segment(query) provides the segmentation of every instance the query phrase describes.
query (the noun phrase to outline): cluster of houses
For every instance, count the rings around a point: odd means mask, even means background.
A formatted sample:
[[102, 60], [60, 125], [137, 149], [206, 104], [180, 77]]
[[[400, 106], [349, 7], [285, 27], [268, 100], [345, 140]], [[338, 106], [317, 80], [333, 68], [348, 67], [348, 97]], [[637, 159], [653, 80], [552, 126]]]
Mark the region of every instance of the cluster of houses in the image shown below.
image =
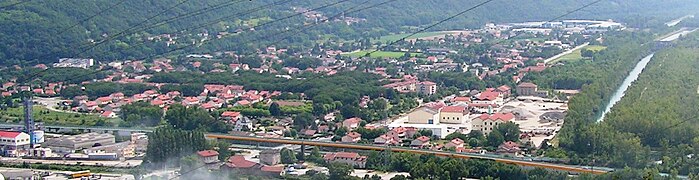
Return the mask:
[[388, 79], [392, 83], [382, 86], [385, 88], [393, 89], [399, 92], [403, 93], [412, 92], [416, 92], [421, 94], [430, 95], [437, 93], [437, 84], [433, 82], [427, 81], [419, 81], [418, 78], [410, 75], [405, 75], [400, 79]]
[[[269, 101], [271, 97], [280, 95], [282, 93], [278, 91], [269, 92], [271, 91], [244, 90], [243, 86], [229, 85], [220, 85], [206, 84], [200, 96], [192, 96], [186, 97], [177, 91], [172, 91], [162, 94], [155, 90], [147, 90], [139, 94], [135, 94], [129, 97], [120, 92], [114, 93], [108, 96], [101, 97], [91, 100], [86, 96], [77, 96], [73, 98], [73, 105], [77, 105], [71, 109], [75, 111], [100, 113], [104, 117], [115, 117], [120, 110], [121, 106], [135, 102], [147, 102], [152, 105], [167, 109], [167, 107], [173, 104], [179, 104], [190, 107], [197, 106], [209, 111], [212, 111], [230, 106], [249, 106], [258, 102]], [[238, 120], [238, 116], [230, 117], [231, 122]], [[231, 114], [224, 114], [227, 116], [231, 116]]]

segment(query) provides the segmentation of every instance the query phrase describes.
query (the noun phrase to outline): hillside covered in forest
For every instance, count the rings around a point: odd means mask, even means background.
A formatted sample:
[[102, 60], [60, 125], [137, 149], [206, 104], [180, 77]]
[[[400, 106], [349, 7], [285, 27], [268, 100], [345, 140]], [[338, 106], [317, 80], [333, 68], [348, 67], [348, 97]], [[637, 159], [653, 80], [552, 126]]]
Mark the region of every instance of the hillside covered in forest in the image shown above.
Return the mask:
[[[293, 8], [297, 7], [311, 9], [328, 6], [317, 11], [328, 16], [342, 12], [350, 12], [344, 16], [366, 19], [366, 21], [349, 25], [342, 23], [332, 23], [297, 34], [300, 38], [292, 38], [283, 42], [305, 44], [327, 34], [347, 41], [402, 32], [411, 32], [420, 27], [424, 27], [477, 4], [482, 1], [442, 0], [397, 1], [387, 3], [377, 8], [369, 8], [384, 1], [345, 0], [333, 1], [309, 0], [298, 1], [268, 0], [208, 0], [202, 1], [180, 0], [116, 0], [70, 1], [62, 0], [21, 2], [17, 0], [9, 0], [0, 3], [0, 65], [50, 63], [62, 57], [81, 57], [102, 60], [129, 59], [140, 59], [152, 54], [167, 52], [170, 47], [163, 41], [147, 41], [147, 39], [161, 35], [199, 34], [203, 32], [235, 32], [253, 26], [257, 32], [253, 35], [237, 38], [228, 38], [213, 45], [226, 47], [247, 40], [256, 42], [247, 45], [254, 47], [260, 45], [254, 38], [280, 29], [297, 28], [305, 22], [303, 17], [286, 18], [295, 13]], [[547, 21], [594, 1], [560, 0], [525, 0], [521, 1], [492, 1], [468, 13], [451, 20], [434, 29], [458, 29], [479, 27], [486, 22], [514, 22], [538, 20]], [[664, 21], [686, 14], [699, 7], [693, 0], [656, 1], [652, 0], [614, 0], [600, 2], [564, 18], [611, 19], [627, 23], [634, 28], [660, 24]], [[258, 28], [259, 23], [274, 22]], [[651, 12], [651, 8], [665, 10]], [[204, 50], [212, 46], [203, 46]]]

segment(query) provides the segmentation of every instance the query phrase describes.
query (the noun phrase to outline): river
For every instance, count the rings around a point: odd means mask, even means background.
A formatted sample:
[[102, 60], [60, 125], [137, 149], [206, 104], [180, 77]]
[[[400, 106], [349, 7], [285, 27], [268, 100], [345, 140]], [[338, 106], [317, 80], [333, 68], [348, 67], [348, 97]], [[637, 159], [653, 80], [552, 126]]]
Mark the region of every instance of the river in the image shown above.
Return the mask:
[[[625, 94], [625, 92], [639, 76], [640, 74], [654, 56], [655, 52], [643, 58], [634, 68], [630, 73], [624, 80], [621, 85], [614, 93], [607, 105], [606, 105], [604, 110], [597, 122], [603, 121], [607, 113], [610, 113], [611, 109], [616, 103], [622, 99]], [[682, 36], [683, 36], [698, 30], [699, 29], [687, 30], [684, 27], [683, 30], [667, 36], [659, 41], [670, 42], [676, 40]]]
[[619, 88], [614, 93], [609, 102], [606, 106], [604, 112], [603, 110], [602, 116], [596, 121], [599, 122], [603, 121], [605, 116], [618, 101], [620, 101], [625, 94], [625, 92], [631, 85], [639, 76], [640, 74], [654, 56], [654, 54], [650, 54], [641, 60], [624, 80]]

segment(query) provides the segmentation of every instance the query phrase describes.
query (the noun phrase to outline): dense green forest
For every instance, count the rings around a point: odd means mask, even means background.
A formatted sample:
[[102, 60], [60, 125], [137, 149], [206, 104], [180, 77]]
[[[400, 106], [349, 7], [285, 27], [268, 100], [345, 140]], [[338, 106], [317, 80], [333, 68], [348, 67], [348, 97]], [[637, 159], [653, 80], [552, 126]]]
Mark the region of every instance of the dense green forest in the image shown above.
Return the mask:
[[[561, 79], [575, 79], [581, 82], [582, 93], [572, 98], [565, 124], [558, 139], [560, 147], [569, 151], [561, 155], [559, 151], [549, 151], [549, 156], [570, 158], [573, 163], [591, 164], [610, 167], [629, 167], [642, 168], [650, 166], [666, 173], [693, 174], [699, 173], [695, 156], [699, 145], [697, 123], [697, 97], [699, 93], [699, 81], [696, 77], [699, 57], [697, 50], [699, 46], [699, 37], [695, 34], [685, 38], [674, 48], [658, 52], [634, 84], [628, 89], [624, 98], [616, 104], [603, 123], [595, 123], [603, 107], [611, 95], [629, 71], [642, 56], [647, 54], [648, 48], [640, 47], [632, 41], [621, 41], [623, 46], [613, 45], [594, 56], [595, 62], [583, 62], [568, 64], [579, 67], [564, 75], [553, 77], [550, 73], [560, 71], [553, 68], [531, 78], [536, 82], [541, 82], [546, 86], [554, 87], [562, 83]], [[584, 79], [593, 74], [595, 78], [588, 84]], [[590, 65], [612, 68], [589, 68]], [[577, 83], [570, 83], [571, 88], [578, 87]], [[660, 163], [651, 165], [651, 161]]]
[[699, 110], [695, 107], [699, 107], [699, 76], [695, 76], [699, 73], [699, 35], [695, 34], [684, 40], [679, 47], [657, 53], [636, 82], [627, 90], [622, 100], [617, 103], [605, 119], [604, 124], [621, 133], [631, 134], [640, 141], [640, 144], [653, 150], [650, 160], [659, 160], [663, 162], [657, 166], [664, 172], [671, 172], [675, 171], [681, 174], [699, 174], [699, 162], [693, 155], [699, 153]]
[[[235, 2], [222, 0], [193, 1], [165, 0], [149, 0], [143, 1], [127, 0], [123, 3], [103, 0], [89, 1], [32, 1], [0, 10], [0, 64], [27, 64], [55, 62], [59, 57], [92, 57], [99, 61], [121, 59], [146, 58], [156, 54], [161, 54], [186, 45], [197, 37], [199, 33], [207, 32], [214, 36], [220, 32], [233, 32], [255, 25], [255, 31], [220, 39], [196, 48], [182, 48], [188, 52], [205, 52], [231, 50], [246, 51], [252, 48], [270, 45], [287, 35], [270, 37], [286, 28], [299, 29], [304, 17], [284, 18], [294, 13], [290, 7], [316, 8], [330, 2], [317, 0], [296, 1], [274, 6], [252, 13], [245, 13], [274, 1], [268, 0]], [[327, 23], [303, 32], [295, 32], [293, 37], [281, 43], [298, 47], [312, 47], [314, 40], [330, 37], [351, 40], [374, 38], [392, 33], [415, 31], [415, 27], [424, 26], [479, 3], [475, 1], [448, 0], [444, 1], [430, 0], [389, 3], [380, 8], [368, 9], [345, 15], [368, 19], [363, 23], [349, 25], [341, 23]], [[447, 22], [435, 29], [458, 29], [478, 27], [486, 22], [505, 22], [539, 20], [547, 20], [582, 6], [593, 0], [579, 1], [570, 0], [560, 1], [549, 0], [543, 1], [528, 0], [524, 1], [494, 1], [465, 15]], [[695, 9], [699, 6], [691, 0], [654, 1], [615, 0], [601, 2], [568, 16], [568, 18], [616, 19], [637, 27], [656, 25]], [[354, 6], [358, 10], [369, 6], [359, 0], [350, 0], [318, 11], [330, 16]], [[165, 40], [148, 42], [147, 38], [161, 34], [172, 34], [180, 38], [178, 44], [167, 48]], [[12, 4], [18, 0], [8, 0], [0, 5]], [[266, 24], [271, 20], [286, 19], [280, 22]], [[256, 27], [263, 22], [265, 27]], [[89, 19], [98, 12], [102, 13]]]

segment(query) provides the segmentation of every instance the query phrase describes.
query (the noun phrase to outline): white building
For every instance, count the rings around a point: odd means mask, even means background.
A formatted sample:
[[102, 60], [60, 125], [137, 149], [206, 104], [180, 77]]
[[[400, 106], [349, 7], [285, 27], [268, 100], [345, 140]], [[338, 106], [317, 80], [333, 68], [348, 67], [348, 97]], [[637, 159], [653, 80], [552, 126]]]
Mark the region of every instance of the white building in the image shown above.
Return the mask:
[[6, 156], [16, 157], [18, 156], [22, 156], [26, 153], [25, 149], [29, 148], [30, 140], [30, 135], [23, 132], [0, 131], [0, 147], [3, 149], [2, 154]]
[[53, 66], [56, 67], [67, 67], [82, 68], [86, 69], [90, 67], [94, 66], [94, 59], [88, 59], [70, 58], [61, 58], [58, 63], [54, 63]]

